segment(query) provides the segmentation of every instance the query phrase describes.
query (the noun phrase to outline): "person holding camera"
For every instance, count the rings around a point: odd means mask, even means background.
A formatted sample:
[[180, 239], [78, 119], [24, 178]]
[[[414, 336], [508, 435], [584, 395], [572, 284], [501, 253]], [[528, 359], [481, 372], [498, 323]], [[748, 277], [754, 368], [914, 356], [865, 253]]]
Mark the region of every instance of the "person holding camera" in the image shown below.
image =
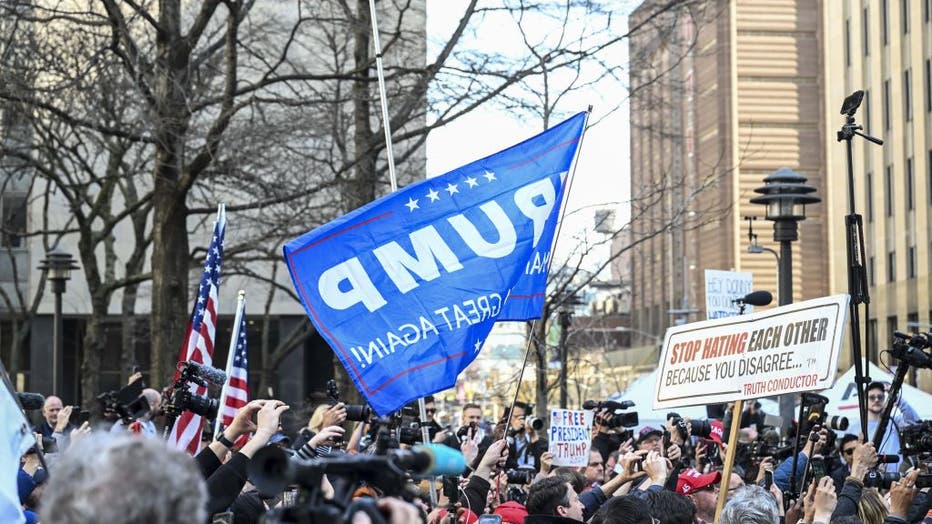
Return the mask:
[[509, 459], [506, 465], [507, 469], [532, 468], [538, 472], [540, 468], [540, 456], [548, 450], [548, 441], [540, 437], [533, 423], [529, 425], [528, 418], [531, 413], [531, 406], [523, 402], [515, 402], [514, 406], [509, 418]]
[[491, 435], [486, 432], [481, 426], [482, 420], [482, 409], [478, 404], [468, 403], [463, 406], [461, 413], [461, 424], [454, 435], [448, 435], [442, 443], [454, 449], [461, 450], [465, 443], [474, 441], [478, 443], [478, 450], [480, 454], [486, 450], [492, 442]]
[[[912, 424], [918, 421], [919, 417], [915, 410], [901, 396], [896, 399], [895, 407], [889, 419], [880, 448], [876, 451], [880, 454], [894, 455], [900, 453], [900, 446], [899, 431], [903, 426]], [[867, 427], [868, 433], [867, 438], [871, 440], [877, 430], [886, 401], [886, 385], [881, 382], [872, 382], [867, 389], [867, 411], [868, 418]], [[896, 463], [884, 464], [883, 469], [889, 472], [897, 472], [900, 464]], [[895, 414], [898, 409], [899, 414]]]
[[136, 420], [126, 425], [122, 419], [116, 420], [110, 429], [111, 433], [127, 432], [149, 438], [159, 438], [159, 433], [153, 420], [160, 412], [162, 396], [157, 390], [150, 388], [146, 388], [142, 390], [142, 395], [148, 404], [149, 408], [148, 412], [144, 415]]

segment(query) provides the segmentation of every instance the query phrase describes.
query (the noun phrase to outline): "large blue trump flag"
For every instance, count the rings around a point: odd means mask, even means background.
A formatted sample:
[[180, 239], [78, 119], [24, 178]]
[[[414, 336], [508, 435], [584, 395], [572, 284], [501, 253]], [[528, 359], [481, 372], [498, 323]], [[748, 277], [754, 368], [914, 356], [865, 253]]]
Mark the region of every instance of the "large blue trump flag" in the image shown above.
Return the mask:
[[585, 125], [586, 113], [581, 113], [533, 138], [443, 175], [410, 185], [295, 239], [284, 247], [284, 253], [296, 290], [312, 321], [338, 356], [361, 392], [379, 415], [385, 415], [412, 400], [454, 385], [459, 372], [473, 361], [496, 320], [539, 318], [545, 294], [548, 264], [565, 183]]

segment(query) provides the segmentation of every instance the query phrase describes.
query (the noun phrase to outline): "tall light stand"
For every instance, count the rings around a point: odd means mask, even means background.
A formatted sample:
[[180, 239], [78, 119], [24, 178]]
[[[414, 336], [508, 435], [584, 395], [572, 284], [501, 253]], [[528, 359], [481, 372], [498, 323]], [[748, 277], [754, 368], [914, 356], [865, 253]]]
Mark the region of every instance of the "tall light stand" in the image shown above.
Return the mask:
[[862, 348], [859, 306], [864, 304], [864, 317], [869, 319], [869, 306], [870, 300], [864, 263], [865, 254], [862, 216], [856, 213], [854, 191], [853, 156], [852, 138], [856, 135], [878, 145], [883, 145], [883, 140], [858, 132], [864, 128], [855, 123], [854, 116], [863, 99], [864, 92], [858, 90], [844, 100], [841, 112], [846, 118], [845, 123], [837, 134], [837, 141], [846, 141], [846, 147], [849, 205], [849, 212], [845, 219], [849, 293], [850, 297], [849, 310], [851, 321], [851, 347], [855, 370], [861, 431], [865, 438], [869, 438], [867, 434], [867, 408], [866, 389], [871, 380], [865, 373], [869, 370], [871, 354], [870, 339], [865, 337], [862, 368]]

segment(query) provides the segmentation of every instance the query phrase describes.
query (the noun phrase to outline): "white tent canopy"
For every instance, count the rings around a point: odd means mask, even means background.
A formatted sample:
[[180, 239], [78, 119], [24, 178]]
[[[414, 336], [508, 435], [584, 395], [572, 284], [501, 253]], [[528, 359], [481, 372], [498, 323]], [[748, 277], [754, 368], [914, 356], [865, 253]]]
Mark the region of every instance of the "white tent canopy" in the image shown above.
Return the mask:
[[635, 407], [630, 409], [637, 410], [639, 417], [639, 424], [637, 429], [649, 425], [659, 428], [666, 423], [666, 414], [674, 411], [684, 418], [697, 419], [702, 419], [706, 418], [705, 406], [694, 406], [656, 411], [651, 407], [657, 379], [657, 369], [643, 375], [631, 383], [625, 391], [610, 396], [608, 400], [629, 400], [635, 403]]
[[[839, 415], [849, 418], [849, 428], [847, 432], [854, 434], [859, 434], [860, 419], [858, 405], [857, 390], [855, 382], [855, 370], [853, 366], [845, 373], [837, 378], [832, 388], [819, 392], [830, 400], [826, 410], [827, 415]], [[905, 383], [902, 387], [902, 397], [918, 414], [920, 419], [927, 420], [932, 418], [932, 395]], [[869, 375], [872, 381], [892, 383], [894, 377], [890, 373], [870, 363]], [[895, 409], [892, 413], [894, 417], [899, 414], [899, 410]]]

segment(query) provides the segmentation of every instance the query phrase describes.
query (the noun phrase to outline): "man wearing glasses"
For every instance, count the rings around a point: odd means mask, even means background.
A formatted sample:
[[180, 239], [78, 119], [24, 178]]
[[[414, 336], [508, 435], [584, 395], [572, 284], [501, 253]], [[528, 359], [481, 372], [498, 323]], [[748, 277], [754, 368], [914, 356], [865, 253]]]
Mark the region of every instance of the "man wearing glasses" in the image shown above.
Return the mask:
[[[896, 401], [895, 405], [890, 417], [878, 454], [893, 454], [898, 455], [900, 451], [899, 429], [906, 425], [912, 424], [920, 419], [914, 409], [900, 396]], [[886, 400], [885, 384], [880, 382], [872, 382], [867, 389], [868, 420], [867, 425], [868, 432], [867, 439], [872, 440], [877, 429]], [[899, 470], [900, 463], [884, 464], [886, 471], [895, 472]]]
[[839, 454], [840, 460], [838, 465], [832, 470], [830, 475], [835, 483], [836, 493], [840, 493], [845, 480], [851, 473], [851, 469], [853, 461], [853, 453], [858, 444], [858, 437], [852, 434], [848, 433], [842, 436], [839, 440]]

